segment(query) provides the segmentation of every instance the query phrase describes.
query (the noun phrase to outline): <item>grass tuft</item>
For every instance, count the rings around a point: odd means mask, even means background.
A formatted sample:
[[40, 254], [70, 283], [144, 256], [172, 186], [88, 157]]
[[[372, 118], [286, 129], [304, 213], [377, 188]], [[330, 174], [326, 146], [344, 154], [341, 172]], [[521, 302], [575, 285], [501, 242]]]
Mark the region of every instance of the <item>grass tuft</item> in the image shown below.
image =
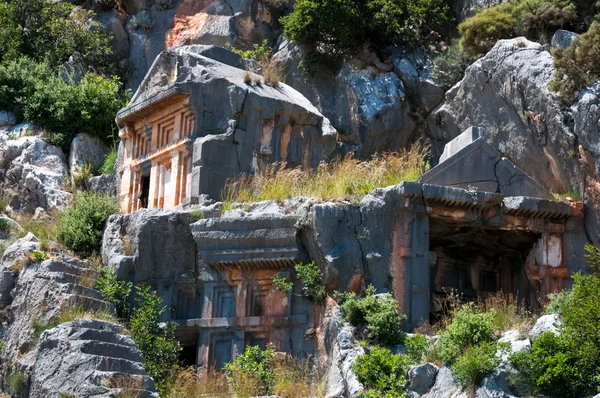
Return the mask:
[[374, 189], [394, 185], [404, 181], [410, 181], [418, 179], [429, 167], [418, 146], [414, 145], [411, 149], [400, 152], [387, 153], [376, 157], [368, 161], [361, 161], [348, 156], [341, 160], [328, 164], [322, 163], [316, 171], [297, 168], [290, 169], [284, 164], [274, 164], [268, 167], [264, 173], [254, 176], [248, 176], [242, 175], [228, 183], [223, 191], [223, 202], [231, 203], [256, 202], [266, 200], [282, 200], [300, 196], [317, 198], [323, 200], [333, 199], [357, 201]]

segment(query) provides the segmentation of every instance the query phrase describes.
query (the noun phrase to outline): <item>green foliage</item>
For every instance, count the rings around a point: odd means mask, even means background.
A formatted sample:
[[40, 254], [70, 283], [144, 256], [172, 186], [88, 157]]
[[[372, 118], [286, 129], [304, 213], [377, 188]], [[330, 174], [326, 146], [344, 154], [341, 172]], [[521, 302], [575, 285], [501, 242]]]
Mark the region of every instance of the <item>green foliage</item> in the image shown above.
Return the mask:
[[595, 395], [600, 388], [600, 335], [600, 304], [597, 300], [589, 299], [600, 296], [600, 276], [575, 274], [573, 278], [575, 282], [570, 298], [565, 300], [560, 307], [564, 324], [558, 337], [551, 333], [546, 333], [532, 344], [531, 354], [521, 353], [512, 356], [511, 360], [522, 376], [523, 381], [530, 389], [532, 394], [546, 395], [552, 397], [578, 397]]
[[162, 299], [152, 292], [149, 287], [141, 288], [136, 285], [137, 305], [132, 314], [129, 330], [134, 341], [142, 354], [146, 371], [154, 380], [157, 385], [157, 389], [161, 396], [165, 396], [176, 377], [178, 357], [181, 347], [175, 336], [175, 330], [177, 326], [174, 322], [161, 322], [160, 318], [166, 309], [162, 305]]
[[392, 296], [388, 294], [378, 297], [375, 294], [376, 290], [371, 284], [366, 290], [364, 297], [359, 298], [353, 293], [338, 293], [335, 298], [341, 302], [341, 306], [345, 319], [353, 325], [358, 326], [367, 326], [368, 337], [375, 340], [384, 345], [395, 345], [404, 342], [405, 335], [400, 326], [401, 321], [406, 317], [398, 313], [398, 305], [396, 301]]
[[521, 36], [537, 41], [548, 41], [554, 31], [570, 25], [576, 21], [577, 15], [575, 6], [569, 0], [518, 0], [497, 5], [483, 10], [474, 16], [469, 18], [459, 25], [459, 31], [461, 36], [460, 43], [461, 49], [468, 54], [474, 56], [479, 56], [487, 52], [498, 40]]
[[82, 132], [98, 137], [106, 142], [110, 142], [116, 130], [114, 119], [116, 112], [124, 106], [126, 101], [121, 94], [121, 84], [116, 77], [108, 78], [90, 73], [86, 74], [80, 84], [66, 82], [53, 71], [47, 63], [39, 63], [27, 58], [20, 59], [0, 64], [0, 108], [15, 112], [18, 119], [31, 121], [51, 131], [49, 141], [67, 151], [74, 136]]
[[316, 303], [322, 303], [326, 300], [327, 293], [321, 281], [322, 276], [322, 272], [318, 265], [313, 262], [306, 264], [300, 263], [295, 266], [295, 270], [298, 278], [301, 281], [302, 285], [303, 294], [312, 301]]
[[273, 284], [274, 287], [281, 292], [287, 295], [287, 294], [292, 293], [291, 292], [293, 288], [293, 282], [290, 281], [286, 278], [282, 277], [278, 275], [274, 275], [272, 280]]
[[51, 320], [47, 322], [43, 322], [36, 318], [31, 319], [31, 325], [33, 329], [35, 341], [39, 341], [39, 339], [41, 335], [44, 331], [52, 329], [58, 326], [59, 323], [58, 320]]
[[196, 210], [192, 210], [190, 214], [193, 223], [194, 222], [201, 220], [205, 218], [205, 216], [204, 212], [200, 209], [194, 209]]
[[0, 355], [5, 353], [7, 343], [6, 340], [0, 339]]
[[230, 50], [244, 58], [249, 59], [255, 60], [261, 63], [268, 61], [271, 57], [273, 50], [266, 39], [260, 44], [254, 44], [253, 49], [251, 50], [242, 50], [231, 47], [229, 47]]
[[466, 348], [482, 343], [491, 342], [494, 340], [494, 325], [495, 311], [491, 311], [483, 313], [479, 312], [473, 303], [469, 303], [462, 306], [459, 310], [455, 312], [452, 322], [442, 334], [438, 343], [441, 358], [445, 361], [451, 363], [455, 362]]
[[6, 380], [6, 384], [8, 388], [8, 392], [13, 396], [20, 396], [25, 388], [27, 383], [27, 379], [26, 375], [22, 372], [12, 371], [7, 375]]
[[114, 171], [118, 156], [118, 153], [114, 150], [112, 151], [106, 155], [103, 165], [100, 167], [99, 172], [103, 175], [108, 175], [112, 173]]
[[355, 373], [357, 378], [364, 386], [366, 390], [363, 396], [367, 398], [401, 398], [406, 397], [405, 386], [407, 382], [407, 371], [411, 364], [410, 358], [405, 355], [394, 355], [388, 348], [374, 348], [371, 352], [358, 357], [352, 367], [353, 372]]
[[85, 192], [81, 192], [76, 195], [72, 204], [61, 216], [58, 222], [57, 231], [57, 240], [67, 248], [83, 255], [88, 256], [95, 252], [99, 251], [105, 224], [109, 216], [118, 212], [118, 207], [114, 200], [108, 196]]
[[10, 233], [11, 229], [11, 225], [8, 219], [6, 218], [0, 218], [0, 231], [6, 233]]
[[573, 293], [571, 290], [564, 290], [558, 293], [552, 293], [548, 295], [549, 301], [545, 309], [546, 314], [556, 314], [563, 315], [567, 311], [571, 304]]
[[34, 250], [31, 254], [30, 256], [33, 261], [36, 262], [41, 262], [49, 259], [50, 258], [48, 254], [44, 252], [38, 250]]
[[0, 60], [16, 59], [21, 56], [27, 56], [39, 61], [45, 61], [56, 70], [76, 52], [83, 65], [105, 73], [110, 70], [109, 58], [112, 54], [109, 37], [105, 35], [99, 22], [93, 20], [94, 12], [63, 2], [56, 2], [49, 0], [13, 0], [9, 2], [3, 2], [0, 6], [0, 37], [3, 41], [0, 45]]
[[446, 90], [450, 88], [460, 81], [464, 76], [465, 71], [468, 66], [472, 64], [475, 58], [462, 51], [458, 42], [453, 42], [445, 52], [434, 59], [434, 66], [432, 76], [437, 82], [441, 83], [443, 88]]
[[496, 342], [482, 342], [474, 346], [468, 348], [460, 355], [452, 367], [453, 372], [459, 384], [463, 387], [471, 387], [479, 385], [483, 379], [495, 369], [500, 364], [500, 357], [496, 355], [497, 350], [502, 347]]
[[579, 92], [592, 82], [600, 79], [600, 22], [594, 22], [586, 33], [582, 35], [572, 43], [570, 47], [565, 50], [558, 48], [554, 50], [554, 64], [556, 72], [549, 88], [557, 93], [560, 98], [566, 102], [571, 102], [575, 100], [579, 94]]
[[263, 396], [272, 395], [276, 378], [275, 369], [274, 350], [271, 345], [264, 350], [257, 346], [248, 346], [242, 354], [238, 356], [234, 362], [227, 363], [224, 369], [228, 382], [232, 387], [234, 393], [238, 396], [250, 395], [251, 396]]
[[447, 25], [451, 20], [449, 8], [445, 0], [297, 0], [292, 13], [281, 19], [286, 38], [296, 41], [308, 50], [308, 57], [304, 60], [309, 67], [317, 62], [326, 65], [323, 61], [339, 56], [356, 53], [358, 49], [367, 44], [376, 49], [385, 47], [396, 42], [403, 42], [413, 45], [417, 45], [428, 37], [433, 30], [438, 31]]
[[79, 174], [75, 175], [73, 179], [75, 187], [79, 189], [85, 189], [85, 181], [90, 178], [94, 176], [94, 165], [90, 162], [86, 162], [83, 166], [79, 171]]
[[113, 304], [115, 307], [117, 313], [117, 317], [121, 320], [128, 320], [130, 313], [130, 305], [128, 301], [132, 287], [132, 282], [121, 281], [117, 279], [115, 270], [111, 268], [102, 268], [99, 273], [99, 276], [94, 287], [102, 294], [103, 299]]
[[406, 348], [408, 357], [411, 359], [413, 363], [421, 363], [424, 355], [428, 349], [428, 344], [427, 340], [423, 335], [416, 335], [406, 337], [404, 340], [404, 345]]

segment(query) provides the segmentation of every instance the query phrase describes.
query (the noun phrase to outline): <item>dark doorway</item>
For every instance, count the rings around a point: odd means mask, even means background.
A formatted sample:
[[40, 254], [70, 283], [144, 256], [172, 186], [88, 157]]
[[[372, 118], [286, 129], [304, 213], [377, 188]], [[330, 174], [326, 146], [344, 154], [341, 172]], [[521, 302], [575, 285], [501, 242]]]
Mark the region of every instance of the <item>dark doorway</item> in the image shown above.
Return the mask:
[[192, 345], [188, 346], [183, 346], [182, 349], [179, 354], [179, 361], [186, 365], [187, 366], [194, 366], [196, 365], [196, 361], [197, 349], [196, 345]]
[[148, 208], [148, 204], [150, 189], [150, 177], [149, 175], [147, 176], [142, 176], [141, 179], [141, 184], [140, 197], [141, 207], [144, 208]]

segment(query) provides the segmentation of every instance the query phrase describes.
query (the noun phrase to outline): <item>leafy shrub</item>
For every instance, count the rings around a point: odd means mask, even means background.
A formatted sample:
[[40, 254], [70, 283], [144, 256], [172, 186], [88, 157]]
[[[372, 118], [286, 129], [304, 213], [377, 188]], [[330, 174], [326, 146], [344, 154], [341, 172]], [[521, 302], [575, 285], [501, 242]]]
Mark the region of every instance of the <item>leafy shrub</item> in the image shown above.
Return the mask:
[[564, 290], [558, 293], [552, 293], [548, 295], [549, 301], [545, 309], [546, 314], [557, 314], [561, 315], [565, 314], [568, 309], [571, 305], [572, 297], [572, 291], [568, 290]]
[[398, 305], [396, 301], [392, 296], [388, 294], [378, 297], [375, 295], [376, 289], [371, 284], [366, 290], [364, 297], [359, 298], [353, 293], [347, 293], [339, 294], [335, 297], [341, 302], [341, 306], [345, 319], [353, 325], [358, 326], [367, 326], [368, 337], [377, 340], [380, 344], [387, 345], [393, 345], [402, 343], [406, 334], [401, 330], [400, 325], [405, 316], [398, 313]]
[[366, 390], [364, 396], [368, 398], [395, 397], [401, 398], [406, 397], [405, 386], [407, 382], [407, 371], [411, 364], [410, 357], [403, 355], [394, 355], [388, 348], [375, 348], [370, 352], [358, 357], [352, 367], [353, 372], [356, 374], [357, 378], [364, 386]]
[[461, 80], [464, 76], [467, 67], [471, 65], [475, 59], [474, 57], [462, 51], [458, 42], [453, 42], [445, 52], [434, 59], [434, 66], [432, 74], [433, 79], [440, 83], [445, 90], [449, 89]]
[[11, 225], [7, 218], [0, 218], [0, 231], [6, 233], [10, 233], [11, 229]]
[[565, 50], [558, 48], [554, 50], [554, 64], [556, 72], [549, 88], [557, 93], [560, 98], [566, 102], [571, 102], [575, 100], [581, 90], [594, 81], [600, 79], [600, 22], [594, 22], [588, 31], [582, 35], [572, 43], [570, 47]]
[[228, 380], [236, 396], [244, 397], [247, 396], [264, 396], [272, 394], [275, 384], [275, 371], [274, 348], [270, 346], [263, 350], [258, 346], [247, 346], [243, 354], [239, 355], [234, 362], [227, 363], [224, 369]]
[[116, 164], [118, 156], [117, 152], [113, 150], [114, 151], [112, 151], [106, 155], [103, 165], [100, 167], [99, 172], [103, 175], [109, 175], [114, 171]]
[[136, 286], [136, 296], [137, 305], [132, 314], [129, 330], [134, 341], [142, 354], [146, 371], [153, 378], [157, 385], [157, 389], [161, 396], [166, 396], [177, 374], [177, 361], [181, 347], [175, 336], [176, 323], [170, 322], [160, 322], [160, 318], [166, 309], [162, 305], [162, 299], [147, 287], [143, 288]]
[[500, 344], [493, 342], [482, 342], [474, 346], [468, 347], [458, 358], [452, 366], [453, 373], [456, 377], [458, 383], [463, 387], [471, 387], [479, 385], [483, 379], [495, 369], [500, 364], [500, 358], [496, 354]]
[[58, 222], [57, 233], [57, 240], [67, 248], [83, 255], [88, 256], [95, 252], [99, 251], [105, 224], [109, 216], [118, 212], [118, 207], [114, 200], [108, 196], [85, 192], [76, 195], [73, 203], [61, 216]]
[[287, 294], [291, 293], [293, 286], [293, 282], [290, 281], [285, 278], [278, 275], [274, 275], [272, 280], [273, 284], [274, 287], [281, 292], [285, 294]]
[[300, 263], [295, 266], [296, 274], [302, 285], [303, 294], [310, 300], [316, 303], [322, 303], [326, 300], [327, 293], [321, 281], [322, 276], [322, 272], [317, 264], [314, 261], [307, 264]]
[[591, 300], [590, 297], [597, 297], [600, 293], [600, 276], [596, 274], [592, 275], [585, 275], [577, 274], [573, 276], [575, 283], [569, 299], [564, 302], [561, 309], [564, 324], [560, 335], [556, 336], [552, 333], [546, 333], [532, 344], [531, 354], [521, 353], [513, 355], [511, 359], [516, 368], [520, 371], [524, 384], [528, 386], [532, 394], [546, 395], [552, 397], [578, 397], [595, 395], [600, 388], [600, 369], [598, 365], [600, 358], [600, 305], [597, 300]]
[[126, 101], [121, 94], [121, 84], [116, 77], [108, 78], [90, 73], [86, 74], [80, 84], [66, 82], [53, 71], [47, 63], [38, 63], [26, 58], [0, 64], [0, 108], [15, 112], [18, 119], [31, 121], [45, 128], [51, 132], [49, 141], [68, 152], [71, 140], [79, 133], [83, 132], [98, 137], [106, 142], [110, 142], [115, 132], [114, 117], [117, 111], [125, 105]]
[[478, 312], [473, 303], [468, 303], [455, 312], [452, 322], [442, 334], [438, 343], [439, 345], [440, 355], [444, 361], [452, 363], [457, 360], [463, 351], [469, 347], [484, 343], [494, 341], [494, 311], [483, 313]]
[[498, 40], [515, 37], [521, 35], [535, 41], [545, 38], [549, 38], [553, 32], [574, 22], [576, 18], [576, 9], [568, 0], [519, 0], [514, 2], [503, 3], [496, 6], [484, 9], [474, 16], [469, 18], [459, 25], [459, 31], [461, 36], [460, 43], [461, 49], [468, 54], [474, 56], [479, 56], [489, 51]]
[[422, 359], [424, 355], [428, 349], [428, 344], [427, 340], [424, 336], [420, 335], [412, 335], [414, 336], [409, 336], [404, 339], [404, 345], [405, 345], [408, 357], [415, 363], [421, 363]]
[[262, 64], [264, 62], [270, 60], [273, 50], [266, 39], [260, 44], [254, 44], [254, 45], [252, 50], [242, 50], [232, 47], [228, 47], [231, 51], [239, 55], [244, 58], [248, 59], [255, 60]]
[[67, 3], [48, 0], [13, 0], [0, 5], [0, 36], [3, 40], [0, 50], [0, 60], [15, 59], [21, 56], [31, 57], [37, 61], [46, 61], [55, 71], [76, 52], [86, 68], [90, 67], [101, 72], [107, 72], [111, 69], [110, 64], [110, 58], [112, 51], [110, 44], [110, 38], [104, 32], [99, 22], [94, 21], [94, 12]]
[[90, 178], [94, 176], [94, 165], [90, 162], [86, 162], [79, 170], [78, 174], [74, 176], [73, 180], [75, 188], [81, 189], [85, 189], [85, 181]]
[[102, 294], [103, 299], [114, 305], [117, 313], [117, 317], [121, 320], [128, 320], [130, 313], [130, 305], [128, 301], [132, 287], [132, 282], [121, 281], [117, 279], [115, 270], [111, 268], [102, 268], [99, 273], [99, 276], [94, 287]]
[[318, 59], [347, 55], [354, 53], [366, 43], [377, 49], [399, 41], [415, 45], [429, 36], [432, 30], [438, 31], [448, 24], [451, 19], [448, 5], [442, 0], [296, 0], [293, 12], [281, 19], [286, 37], [306, 47], [310, 56], [303, 61], [308, 62], [309, 71]]

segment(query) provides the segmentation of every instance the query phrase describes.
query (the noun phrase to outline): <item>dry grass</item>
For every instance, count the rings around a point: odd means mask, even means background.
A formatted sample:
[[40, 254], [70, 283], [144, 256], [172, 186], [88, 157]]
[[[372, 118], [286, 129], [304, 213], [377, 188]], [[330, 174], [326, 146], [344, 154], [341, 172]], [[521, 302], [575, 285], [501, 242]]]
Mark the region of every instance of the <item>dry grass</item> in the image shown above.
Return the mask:
[[522, 304], [519, 304], [517, 297], [512, 294], [506, 294], [499, 292], [484, 299], [480, 299], [477, 303], [478, 309], [482, 312], [495, 311], [494, 323], [495, 329], [499, 332], [510, 330], [524, 330], [529, 329], [533, 325], [535, 318], [532, 312]]
[[79, 305], [77, 306], [67, 306], [61, 309], [59, 317], [59, 322], [60, 324], [72, 321], [76, 319], [92, 319], [105, 321], [117, 323], [115, 316], [107, 309], [87, 309], [83, 306]]
[[113, 389], [118, 390], [115, 394], [115, 398], [139, 398], [142, 396], [143, 386], [143, 382], [141, 377], [137, 377], [132, 375], [120, 375], [116, 376], [107, 378], [106, 383], [109, 388]]
[[269, 63], [263, 66], [263, 70], [262, 74], [264, 78], [265, 84], [269, 86], [276, 87], [280, 84], [279, 83], [284, 81], [285, 77], [283, 73], [283, 68], [279, 67], [275, 62], [270, 61]]
[[223, 374], [216, 372], [208, 374], [204, 373], [197, 373], [193, 366], [186, 368], [182, 368], [179, 372], [169, 397], [179, 398], [230, 397], [229, 390], [225, 376]]
[[365, 195], [374, 189], [394, 185], [404, 181], [410, 181], [415, 180], [429, 169], [418, 146], [414, 145], [410, 150], [384, 154], [367, 161], [360, 161], [350, 156], [330, 164], [323, 163], [316, 171], [297, 168], [288, 169], [285, 164], [274, 164], [268, 167], [264, 173], [253, 177], [243, 175], [228, 183], [223, 192], [223, 201], [232, 203], [253, 202], [267, 200], [282, 200], [298, 196], [313, 197], [323, 200], [333, 199], [357, 201]]
[[23, 228], [23, 231], [18, 238], [24, 237], [29, 232], [33, 233], [40, 241], [40, 250], [44, 251], [48, 251], [52, 248], [61, 247], [55, 239], [57, 234], [57, 225], [58, 215], [54, 213], [49, 215], [48, 219], [34, 219], [32, 214], [20, 213], [15, 217], [15, 221]]
[[290, 358], [276, 365], [275, 395], [285, 398], [321, 398], [325, 397], [326, 390], [325, 385], [322, 379], [322, 373], [311, 367], [308, 360], [302, 360]]
[[246, 71], [243, 76], [244, 82], [245, 84], [250, 85], [252, 84], [252, 77], [250, 73], [251, 72]]

